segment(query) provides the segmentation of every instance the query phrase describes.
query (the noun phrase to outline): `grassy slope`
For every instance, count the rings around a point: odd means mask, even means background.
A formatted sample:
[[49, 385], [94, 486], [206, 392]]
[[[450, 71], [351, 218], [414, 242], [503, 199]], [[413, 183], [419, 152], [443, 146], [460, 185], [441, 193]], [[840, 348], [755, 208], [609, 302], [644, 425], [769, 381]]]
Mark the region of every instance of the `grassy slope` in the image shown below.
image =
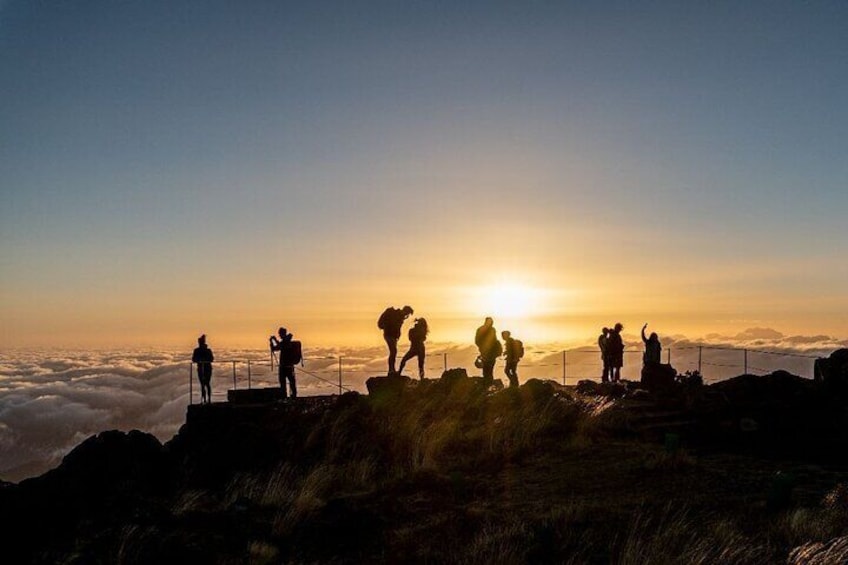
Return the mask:
[[[126, 479], [115, 488], [129, 499], [117, 505], [112, 494], [70, 522], [55, 516], [53, 528], [65, 535], [40, 539], [34, 561], [76, 563], [148, 563], [152, 562], [273, 563], [386, 561], [484, 563], [785, 563], [792, 549], [809, 542], [822, 542], [848, 534], [848, 488], [837, 486], [846, 479], [843, 472], [803, 462], [758, 457], [696, 444], [684, 436], [680, 449], [642, 436], [634, 431], [646, 403], [581, 395], [549, 383], [531, 382], [518, 389], [491, 394], [470, 378], [400, 388], [392, 385], [367, 397], [347, 395], [337, 404], [309, 413], [283, 407], [256, 419], [203, 418], [186, 426], [165, 451], [167, 480], [144, 496], [131, 496], [150, 475]], [[21, 508], [33, 508], [34, 497], [49, 493], [48, 506], [68, 494], [37, 482], [19, 491]], [[835, 561], [848, 557], [848, 548], [831, 547]], [[55, 484], [67, 484], [61, 468], [54, 474]], [[84, 470], [86, 457], [76, 456]]]

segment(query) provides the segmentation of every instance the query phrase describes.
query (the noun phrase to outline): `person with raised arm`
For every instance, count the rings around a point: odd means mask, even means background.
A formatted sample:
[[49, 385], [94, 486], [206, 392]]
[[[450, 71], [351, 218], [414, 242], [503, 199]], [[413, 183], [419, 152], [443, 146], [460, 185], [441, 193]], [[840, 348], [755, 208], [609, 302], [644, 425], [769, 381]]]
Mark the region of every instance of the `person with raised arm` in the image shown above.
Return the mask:
[[651, 333], [650, 337], [646, 337], [646, 329], [649, 324], [645, 323], [641, 331], [641, 335], [645, 348], [643, 356], [643, 365], [657, 365], [661, 363], [661, 354], [662, 348], [658, 336], [655, 332]]

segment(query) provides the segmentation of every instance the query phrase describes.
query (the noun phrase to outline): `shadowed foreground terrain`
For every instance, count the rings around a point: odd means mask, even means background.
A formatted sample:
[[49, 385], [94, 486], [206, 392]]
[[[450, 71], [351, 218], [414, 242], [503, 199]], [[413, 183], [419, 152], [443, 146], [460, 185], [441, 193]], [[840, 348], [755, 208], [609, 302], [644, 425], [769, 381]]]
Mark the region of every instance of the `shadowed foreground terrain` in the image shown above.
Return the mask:
[[159, 562], [258, 563], [388, 561], [483, 563], [772, 563], [839, 563], [848, 559], [848, 458], [846, 434], [848, 394], [780, 371], [765, 377], [743, 376], [711, 386], [678, 385], [661, 392], [583, 382], [576, 389], [534, 379], [517, 389], [492, 392], [456, 369], [433, 381], [376, 378], [369, 381], [369, 394], [250, 406], [230, 405], [193, 406], [179, 434], [164, 445], [147, 433], [107, 431], [88, 439], [67, 455], [59, 468], [16, 485], [0, 484], [0, 528], [5, 562], [66, 563], [152, 563]]

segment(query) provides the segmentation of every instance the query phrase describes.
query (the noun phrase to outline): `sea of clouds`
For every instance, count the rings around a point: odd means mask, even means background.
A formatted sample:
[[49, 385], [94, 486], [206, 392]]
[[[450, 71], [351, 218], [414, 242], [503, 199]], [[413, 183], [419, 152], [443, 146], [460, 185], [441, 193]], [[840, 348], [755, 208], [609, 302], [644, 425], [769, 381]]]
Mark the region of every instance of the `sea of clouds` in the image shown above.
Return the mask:
[[[187, 405], [199, 400], [199, 388], [190, 379], [190, 351], [97, 351], [9, 350], [0, 352], [0, 480], [17, 481], [41, 473], [57, 465], [68, 451], [88, 437], [106, 429], [138, 429], [152, 433], [164, 442], [172, 437], [183, 423]], [[811, 378], [814, 358], [848, 346], [848, 341], [826, 336], [788, 336], [768, 328], [754, 328], [733, 336], [709, 335], [696, 340], [681, 336], [662, 336], [663, 347], [671, 352], [671, 363], [681, 372], [696, 370], [700, 364], [707, 383], [742, 374], [747, 350], [748, 373], [765, 374], [781, 368]], [[385, 347], [333, 349], [305, 349], [305, 362], [297, 378], [301, 396], [338, 393], [340, 357], [343, 389], [364, 392], [366, 378], [386, 373]], [[519, 369], [521, 379], [548, 378], [563, 381], [563, 349], [567, 349], [565, 375], [569, 385], [582, 378], [599, 378], [601, 368], [596, 345], [590, 342], [582, 344], [526, 345], [527, 354]], [[269, 352], [215, 349], [216, 361], [213, 377], [213, 401], [225, 401], [228, 388], [275, 386], [278, 380], [271, 370]], [[438, 377], [445, 367], [466, 367], [472, 375], [476, 349], [469, 345], [435, 344], [428, 348], [427, 377]], [[625, 358], [624, 377], [637, 379], [641, 365], [641, 341], [638, 336], [624, 335], [629, 350]], [[417, 375], [415, 360], [405, 374]]]

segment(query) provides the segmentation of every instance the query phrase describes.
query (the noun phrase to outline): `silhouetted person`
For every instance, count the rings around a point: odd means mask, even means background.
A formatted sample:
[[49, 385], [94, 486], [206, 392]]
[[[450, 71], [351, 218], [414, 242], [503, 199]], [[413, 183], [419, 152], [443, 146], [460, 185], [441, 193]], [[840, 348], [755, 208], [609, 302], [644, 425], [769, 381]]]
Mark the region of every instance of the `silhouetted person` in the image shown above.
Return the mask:
[[293, 335], [286, 330], [283, 326], [278, 329], [279, 339], [275, 336], [269, 337], [269, 342], [271, 351], [279, 351], [278, 376], [283, 398], [288, 398], [286, 386], [287, 380], [291, 391], [291, 398], [297, 398], [297, 390], [294, 366], [301, 361], [300, 342], [293, 342]]
[[511, 337], [511, 332], [507, 331], [503, 331], [501, 335], [504, 341], [503, 344], [505, 360], [505, 365], [504, 372], [508, 379], [510, 387], [519, 387], [517, 371], [517, 366], [524, 353], [523, 343], [519, 340], [515, 339]]
[[606, 327], [602, 328], [602, 333], [598, 338], [598, 345], [600, 350], [603, 367], [602, 378], [602, 382], [606, 383], [610, 381], [612, 377], [612, 372], [609, 351], [609, 336], [610, 330]]
[[383, 330], [383, 335], [389, 349], [388, 364], [388, 374], [393, 375], [397, 374], [396, 368], [397, 346], [398, 340], [400, 339], [402, 326], [407, 317], [413, 314], [413, 309], [408, 305], [400, 309], [389, 307], [381, 314], [377, 324], [379, 329]]
[[645, 346], [645, 350], [643, 356], [643, 365], [660, 364], [661, 362], [661, 344], [656, 333], [651, 333], [650, 337], [646, 337], [646, 333], [645, 331], [648, 325], [646, 322], [641, 331], [641, 336]]
[[493, 325], [493, 319], [487, 316], [482, 326], [477, 329], [475, 337], [475, 343], [478, 348], [482, 365], [483, 379], [484, 384], [488, 386], [492, 384], [494, 379], [493, 374], [494, 368], [497, 358], [501, 356], [504, 351], [500, 342], [497, 338], [497, 333]]
[[408, 336], [410, 343], [410, 349], [403, 357], [400, 364], [399, 371], [402, 375], [405, 366], [408, 361], [414, 357], [418, 357], [419, 378], [423, 380], [424, 376], [424, 365], [426, 353], [425, 344], [426, 339], [429, 332], [428, 325], [424, 318], [418, 318], [408, 332]]
[[610, 361], [610, 365], [612, 372], [612, 382], [619, 382], [621, 369], [623, 365], [623, 358], [624, 346], [621, 334], [624, 326], [620, 323], [616, 323], [608, 338], [608, 349]]
[[192, 362], [197, 364], [197, 373], [201, 388], [201, 403], [207, 404], [211, 403], [211, 387], [212, 365], [214, 361], [214, 356], [212, 350], [207, 346], [205, 333], [198, 338], [198, 347], [194, 349], [192, 357]]

